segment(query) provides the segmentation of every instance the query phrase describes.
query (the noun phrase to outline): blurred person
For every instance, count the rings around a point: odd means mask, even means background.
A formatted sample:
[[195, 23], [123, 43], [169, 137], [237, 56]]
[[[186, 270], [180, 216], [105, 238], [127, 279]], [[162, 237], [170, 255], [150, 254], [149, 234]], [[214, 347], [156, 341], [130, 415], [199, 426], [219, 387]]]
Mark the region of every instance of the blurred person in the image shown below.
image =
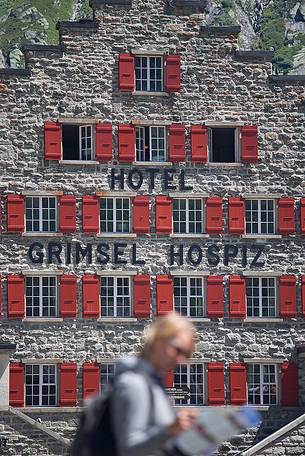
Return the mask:
[[140, 456], [153, 455], [159, 452], [158, 450], [166, 449], [166, 454], [171, 454], [171, 448], [174, 437], [191, 428], [194, 424], [197, 413], [194, 409], [174, 409], [162, 383], [162, 376], [178, 364], [183, 363], [193, 354], [195, 342], [195, 334], [193, 326], [186, 318], [173, 313], [159, 318], [145, 330], [143, 349], [138, 357], [133, 357], [122, 360], [117, 364], [113, 395], [111, 401], [111, 418], [118, 456]]

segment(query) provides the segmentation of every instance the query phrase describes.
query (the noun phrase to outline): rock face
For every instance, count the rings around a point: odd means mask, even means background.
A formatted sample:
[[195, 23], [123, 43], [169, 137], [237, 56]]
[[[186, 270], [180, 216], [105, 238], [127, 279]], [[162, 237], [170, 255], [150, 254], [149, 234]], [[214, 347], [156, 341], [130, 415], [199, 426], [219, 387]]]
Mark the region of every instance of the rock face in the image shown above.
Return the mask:
[[[205, 14], [203, 20], [203, 24], [226, 25], [240, 24], [243, 28], [239, 38], [240, 48], [253, 49], [260, 48], [268, 50], [272, 49], [276, 51], [274, 61], [275, 71], [281, 73], [304, 74], [305, 58], [305, 1], [286, 0], [209, 0], [202, 2]], [[33, 43], [56, 44], [59, 39], [55, 28], [57, 20], [75, 20], [93, 14], [89, 5], [89, 0], [47, 0], [42, 4], [36, 0], [24, 3], [17, 0], [2, 0], [0, 7], [0, 47], [4, 55], [4, 62], [6, 66], [21, 67], [24, 63], [22, 55], [16, 53], [15, 49], [26, 43]]]

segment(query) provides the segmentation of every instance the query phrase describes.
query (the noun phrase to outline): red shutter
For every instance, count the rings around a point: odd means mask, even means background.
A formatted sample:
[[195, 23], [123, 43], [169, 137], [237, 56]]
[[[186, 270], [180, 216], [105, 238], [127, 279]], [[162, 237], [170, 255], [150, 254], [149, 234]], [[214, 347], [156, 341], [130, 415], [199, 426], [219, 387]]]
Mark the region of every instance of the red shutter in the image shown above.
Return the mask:
[[148, 196], [138, 196], [134, 197], [133, 202], [133, 229], [134, 233], [141, 234], [150, 234], [150, 200]]
[[245, 279], [240, 276], [229, 276], [229, 312], [231, 318], [246, 318], [246, 286]]
[[156, 282], [156, 289], [157, 311], [157, 316], [165, 315], [173, 311], [173, 280], [171, 276], [163, 275], [157, 275]]
[[62, 275], [60, 278], [60, 316], [64, 318], [75, 318], [77, 313], [77, 277], [74, 275]]
[[210, 234], [221, 234], [223, 230], [222, 215], [222, 198], [215, 197], [211, 197], [206, 199], [206, 232]]
[[249, 163], [258, 163], [258, 130], [257, 126], [243, 126], [241, 129], [241, 158], [242, 162]]
[[170, 234], [172, 231], [172, 199], [168, 197], [164, 196], [156, 196], [156, 234]]
[[119, 162], [124, 163], [131, 163], [135, 161], [135, 128], [131, 125], [118, 125], [118, 158]]
[[305, 235], [305, 198], [302, 198], [300, 201], [300, 225], [301, 235]]
[[82, 214], [83, 226], [83, 231], [87, 233], [99, 233], [99, 199], [95, 196], [83, 196]]
[[245, 206], [244, 201], [240, 198], [228, 198], [228, 220], [229, 218], [228, 230], [230, 234], [244, 234], [245, 228]]
[[101, 123], [96, 125], [96, 137], [95, 152], [96, 160], [100, 162], [108, 162], [112, 160], [113, 156], [113, 150], [112, 129], [112, 125], [108, 123]]
[[44, 140], [45, 160], [61, 160], [62, 156], [61, 139], [61, 127], [59, 123], [51, 122], [45, 122], [44, 127]]
[[21, 275], [13, 274], [7, 276], [7, 298], [8, 302], [7, 306], [8, 318], [11, 319], [23, 319], [25, 316], [25, 288], [24, 277]]
[[119, 82], [119, 90], [124, 91], [133, 92], [135, 87], [135, 77], [134, 60], [134, 56], [130, 54], [122, 53], [119, 56], [119, 76], [118, 74]]
[[60, 232], [65, 233], [72, 233], [76, 231], [76, 200], [75, 196], [71, 195], [65, 195], [60, 197], [59, 204], [59, 212], [60, 217], [59, 228]]
[[24, 197], [20, 195], [7, 195], [7, 232], [23, 232], [25, 228], [25, 210]]
[[280, 298], [280, 316], [283, 318], [296, 318], [297, 313], [296, 300], [296, 277], [292, 275], [283, 275], [279, 278]]
[[219, 276], [215, 275], [216, 276], [209, 276], [207, 279], [207, 316], [213, 318], [218, 317], [220, 318], [224, 316], [224, 291], [223, 276]]
[[100, 280], [98, 276], [92, 275], [84, 275], [82, 279], [83, 304], [83, 318], [99, 318], [100, 314]]
[[100, 368], [99, 364], [93, 363], [84, 363], [83, 366], [83, 372], [82, 370], [83, 378], [83, 398], [84, 400], [89, 398], [90, 397], [95, 396], [99, 393], [100, 389]]
[[60, 394], [59, 405], [62, 407], [71, 407], [76, 406], [77, 400], [77, 363], [63, 363], [59, 365], [60, 373]]
[[191, 126], [191, 158], [193, 162], [198, 163], [206, 163], [208, 159], [208, 127], [201, 125], [196, 126]]
[[133, 309], [133, 314], [135, 318], [150, 318], [150, 275], [135, 275], [133, 283], [134, 302]]
[[242, 405], [247, 403], [247, 396], [246, 373], [246, 365], [239, 363], [232, 363], [229, 365], [230, 373], [230, 401], [231, 405]]
[[294, 202], [294, 198], [283, 197], [278, 200], [278, 230], [279, 234], [286, 235], [295, 233], [295, 225]]
[[24, 407], [24, 365], [21, 363], [10, 363], [9, 370], [9, 405], [13, 407]]
[[186, 148], [185, 144], [186, 140], [186, 135], [185, 126], [177, 124], [172, 124], [169, 128], [169, 160], [172, 162], [185, 162], [186, 158]]
[[302, 315], [304, 319], [305, 317], [305, 276], [302, 276], [301, 281], [301, 288], [302, 304]]
[[288, 362], [284, 362], [281, 366], [281, 406], [298, 406], [298, 368], [296, 364]]
[[224, 405], [225, 401], [224, 378], [224, 363], [212, 362], [214, 363], [208, 363], [208, 405], [213, 405], [215, 406]]
[[165, 90], [168, 92], [179, 92], [181, 87], [181, 57], [178, 55], [167, 55], [165, 61]]
[[165, 388], [172, 388], [174, 385], [174, 372], [175, 371], [171, 370], [167, 372], [163, 375], [163, 384]]

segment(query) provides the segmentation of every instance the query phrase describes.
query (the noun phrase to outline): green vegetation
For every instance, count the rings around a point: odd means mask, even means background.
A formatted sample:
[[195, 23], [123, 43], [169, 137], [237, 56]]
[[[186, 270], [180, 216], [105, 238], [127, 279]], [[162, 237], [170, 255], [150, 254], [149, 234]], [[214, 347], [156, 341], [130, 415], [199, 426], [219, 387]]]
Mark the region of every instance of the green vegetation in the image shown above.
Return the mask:
[[80, 12], [78, 16], [80, 17], [78, 18], [92, 17], [92, 9], [89, 4], [89, 0], [84, 0], [83, 4], [82, 4]]

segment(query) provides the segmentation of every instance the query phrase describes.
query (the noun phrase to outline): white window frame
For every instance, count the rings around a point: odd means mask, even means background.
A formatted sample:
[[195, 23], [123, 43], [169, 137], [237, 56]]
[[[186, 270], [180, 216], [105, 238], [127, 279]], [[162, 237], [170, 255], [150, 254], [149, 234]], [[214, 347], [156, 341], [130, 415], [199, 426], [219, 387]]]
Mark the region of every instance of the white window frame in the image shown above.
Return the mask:
[[[38, 366], [39, 368], [39, 405], [26, 405], [26, 407], [56, 407], [58, 404], [58, 395], [59, 391], [58, 378], [58, 374], [57, 370], [58, 368], [57, 364], [26, 364], [25, 367], [25, 372], [24, 391], [25, 403], [27, 402], [26, 387], [27, 386], [26, 381], [26, 367], [29, 366]], [[53, 405], [43, 405], [42, 402], [42, 387], [45, 385], [49, 385], [47, 386], [54, 385], [49, 383], [47, 384], [43, 384], [43, 367], [51, 367], [49, 366], [53, 366], [55, 371], [55, 404]]]
[[[235, 163], [240, 163], [241, 161], [241, 131], [240, 127], [236, 126], [229, 126], [225, 125], [223, 126], [219, 125], [218, 127], [208, 127], [208, 157], [209, 163], [214, 163], [222, 165], [230, 164]], [[221, 129], [225, 129], [224, 128], [234, 129], [234, 135], [235, 149], [234, 162], [217, 162], [212, 160], [213, 156], [213, 130]]]
[[[190, 399], [185, 403], [180, 403], [179, 404], [180, 400], [175, 400], [175, 405], [178, 406], [193, 406], [195, 407], [202, 406], [206, 405], [206, 363], [199, 359], [200, 360], [193, 360], [189, 362], [185, 363], [182, 363], [176, 366], [186, 365], [187, 367], [187, 386], [190, 390], [191, 381], [191, 377], [190, 366], [193, 365], [201, 365], [202, 367], [202, 376], [203, 380], [202, 387], [202, 391], [203, 403], [198, 403], [192, 404]], [[179, 387], [175, 381], [174, 382], [174, 386]], [[174, 372], [174, 380], [175, 378], [175, 370]], [[196, 385], [198, 385], [197, 382]]]
[[[276, 277], [254, 277], [250, 276], [252, 277], [246, 277], [246, 293], [247, 291], [247, 286], [248, 280], [258, 279], [259, 283], [259, 315], [257, 316], [248, 315], [248, 297], [246, 294], [247, 304], [247, 318], [276, 318], [278, 314], [278, 282]], [[262, 301], [263, 297], [262, 292], [262, 282], [264, 279], [268, 279], [266, 280], [273, 279], [274, 281], [274, 291], [275, 311], [275, 315], [269, 316], [271, 315], [265, 316], [262, 313]], [[268, 306], [268, 313], [270, 313], [270, 310]], [[253, 305], [251, 305], [252, 310], [253, 309]]]
[[[56, 233], [58, 229], [58, 200], [56, 196], [51, 196], [47, 195], [45, 196], [26, 196], [25, 207], [25, 220], [26, 232], [31, 233]], [[42, 200], [45, 198], [49, 199], [54, 199], [55, 201], [55, 230], [53, 231], [47, 231], [43, 230], [43, 213]], [[28, 223], [27, 214], [27, 202], [30, 198], [33, 201], [35, 198], [39, 200], [39, 231], [29, 230], [27, 230], [27, 221]], [[32, 217], [31, 222], [33, 226], [33, 221], [34, 219]], [[47, 219], [49, 224], [51, 219]], [[33, 203], [32, 205], [32, 213], [33, 211]]]
[[[132, 317], [133, 308], [132, 307], [132, 299], [133, 293], [131, 277], [126, 275], [114, 276], [110, 275], [100, 277], [100, 309], [101, 319], [114, 318], [118, 318], [123, 319]], [[129, 297], [129, 308], [130, 310], [129, 315], [125, 316], [118, 315], [117, 309], [118, 305], [117, 306], [118, 297], [117, 293], [118, 283], [118, 279], [128, 279]], [[109, 296], [103, 297], [102, 294], [102, 283], [103, 279], [109, 279], [111, 278], [114, 282], [114, 297], [113, 295], [114, 301], [113, 307], [114, 309], [114, 315], [102, 315], [102, 310], [106, 307], [102, 305], [102, 298], [109, 300]], [[107, 307], [107, 314], [109, 313], [108, 306]]]
[[[185, 316], [193, 318], [204, 318], [205, 314], [205, 282], [203, 277], [199, 276], [186, 276], [180, 275], [182, 276], [175, 276], [173, 277], [174, 283], [174, 303], [175, 311], [179, 313], [180, 313], [180, 309], [178, 309], [175, 305], [175, 279], [186, 279], [187, 283], [187, 313]], [[191, 296], [190, 292], [191, 286], [191, 281], [192, 279], [199, 280], [201, 280], [202, 294], [202, 315], [196, 315], [194, 316], [190, 314], [190, 303], [191, 297], [196, 297], [197, 299], [201, 296]], [[198, 314], [198, 308], [197, 310], [196, 314], [197, 312]]]
[[[186, 234], [191, 235], [189, 236], [204, 234], [205, 219], [204, 200], [203, 198], [194, 197], [194, 198], [175, 197], [173, 200], [172, 218], [173, 220], [173, 233], [176, 234], [182, 234], [180, 235]], [[189, 208], [189, 204], [190, 200], [200, 200], [201, 202], [201, 215], [202, 213], [201, 222], [202, 228], [201, 232], [193, 232], [195, 233], [190, 232]], [[186, 231], [185, 233], [180, 231], [179, 232], [175, 231], [174, 224], [175, 226], [174, 215], [174, 204], [175, 200], [185, 200], [186, 202]], [[181, 222], [179, 222], [179, 225], [181, 225]], [[180, 209], [179, 212], [181, 212]]]
[[[95, 150], [93, 127], [92, 125], [80, 125], [79, 128], [79, 160], [82, 161], [92, 161], [94, 160]], [[85, 139], [87, 145], [87, 141], [89, 137], [91, 140], [91, 148], [82, 148], [82, 138]], [[85, 154], [87, 157], [88, 150], [90, 150], [90, 158], [83, 158], [82, 153], [83, 155], [83, 150]], [[84, 129], [86, 134], [85, 134], [84, 138], [82, 137], [82, 133]], [[90, 130], [90, 135], [87, 135], [87, 131], [88, 127]]]
[[[167, 145], [167, 129], [165, 126], [159, 125], [136, 125], [136, 137], [137, 135], [137, 130], [142, 133], [143, 137], [142, 135], [141, 141], [145, 140], [144, 141], [144, 150], [141, 150], [139, 155], [145, 155], [145, 142], [146, 144], [145, 129], [149, 127], [149, 159], [150, 162], [159, 163], [163, 163], [167, 161], [168, 152]], [[164, 160], [153, 160], [152, 155], [152, 129], [155, 128], [162, 128], [164, 132]], [[138, 156], [137, 143], [136, 145], [136, 160], [138, 163], [147, 162], [148, 160], [138, 160]], [[160, 155], [159, 150], [158, 148], [158, 155]]]
[[[136, 63], [135, 65], [135, 91], [138, 92], [157, 93], [164, 92], [164, 62], [165, 64], [164, 56], [160, 54], [161, 55], [152, 55], [146, 54], [148, 55], [135, 55], [135, 59], [140, 58], [140, 59], [144, 59], [144, 57], [147, 61], [147, 80], [146, 78], [147, 86], [147, 90], [142, 90], [144, 89], [139, 90], [136, 88], [137, 86], [137, 81], [140, 80], [141, 82], [141, 87], [143, 86], [142, 81], [145, 81], [145, 79], [137, 79], [136, 76]], [[150, 69], [151, 62], [149, 61], [153, 58], [160, 58], [161, 60], [161, 89], [157, 91], [155, 90], [151, 90], [151, 86]]]
[[[132, 221], [132, 207], [131, 198], [129, 197], [119, 196], [121, 197], [101, 197], [100, 200], [100, 208], [99, 212], [100, 226], [100, 233], [103, 234], [110, 234], [108, 233], [116, 234], [120, 234], [124, 237], [124, 234], [129, 234], [131, 233]], [[123, 231], [117, 231], [117, 201], [119, 200], [123, 200], [126, 199], [129, 201], [129, 217], [128, 221], [129, 225], [129, 230], [125, 232]], [[113, 210], [112, 208], [113, 216], [113, 231], [102, 231], [101, 228], [102, 221], [101, 216], [101, 203], [102, 199], [113, 200]], [[108, 218], [104, 221], [107, 225], [108, 223]]]
[[[101, 388], [105, 387], [111, 383], [111, 382], [109, 379], [110, 375], [115, 375], [116, 367], [116, 363], [114, 362], [103, 362], [101, 363], [100, 378], [100, 382]], [[102, 368], [106, 368], [107, 372], [104, 374], [107, 378], [107, 383], [102, 383]], [[112, 366], [114, 371], [113, 374], [110, 374], [109, 371], [109, 367]]]
[[[245, 199], [245, 216], [246, 234], [257, 235], [262, 235], [271, 236], [276, 234], [277, 228], [276, 220], [277, 220], [276, 200], [274, 198], [270, 198], [266, 197], [268, 198], [249, 198]], [[272, 201], [273, 203], [273, 232], [271, 233], [262, 233], [262, 229], [261, 212], [262, 212], [261, 205], [262, 201], [267, 202]], [[247, 210], [247, 203], [251, 201], [256, 201], [258, 204], [258, 233], [253, 233], [253, 223], [252, 221], [250, 222], [251, 226], [251, 232], [247, 232], [247, 220], [246, 216], [248, 211]], [[269, 211], [268, 209], [267, 213], [267, 215]], [[251, 214], [252, 214], [252, 210], [251, 209]]]
[[[253, 404], [249, 402], [249, 388], [248, 377], [249, 373], [247, 371], [247, 401], [249, 406], [260, 406], [258, 405], [264, 406], [275, 405], [279, 404], [280, 391], [279, 390], [279, 371], [278, 364], [270, 363], [254, 363], [252, 364], [248, 364], [248, 367], [257, 366], [261, 367], [260, 368], [260, 403], [258, 404]], [[273, 403], [264, 404], [263, 399], [263, 386], [266, 385], [270, 385], [270, 383], [264, 383], [263, 378], [264, 374], [263, 370], [264, 366], [274, 366], [275, 370], [275, 379], [276, 397], [276, 401], [277, 402]]]
[[[26, 318], [56, 318], [58, 315], [58, 280], [57, 276], [52, 276], [48, 275], [44, 276], [38, 276], [28, 275], [25, 279], [26, 283], [25, 286], [26, 308], [26, 312], [27, 314], [27, 290], [28, 286], [27, 283], [28, 279], [32, 279], [37, 278], [39, 281], [39, 316], [28, 316], [26, 315]], [[45, 278], [49, 279], [53, 278], [55, 281], [55, 315], [43, 315], [43, 279]], [[34, 289], [33, 284], [31, 287], [32, 291]], [[35, 308], [31, 304], [31, 309]], [[48, 295], [48, 298], [50, 298], [50, 295]], [[50, 306], [48, 306], [48, 309], [50, 309]], [[48, 286], [49, 290], [50, 286]], [[33, 298], [33, 293], [32, 296]]]

